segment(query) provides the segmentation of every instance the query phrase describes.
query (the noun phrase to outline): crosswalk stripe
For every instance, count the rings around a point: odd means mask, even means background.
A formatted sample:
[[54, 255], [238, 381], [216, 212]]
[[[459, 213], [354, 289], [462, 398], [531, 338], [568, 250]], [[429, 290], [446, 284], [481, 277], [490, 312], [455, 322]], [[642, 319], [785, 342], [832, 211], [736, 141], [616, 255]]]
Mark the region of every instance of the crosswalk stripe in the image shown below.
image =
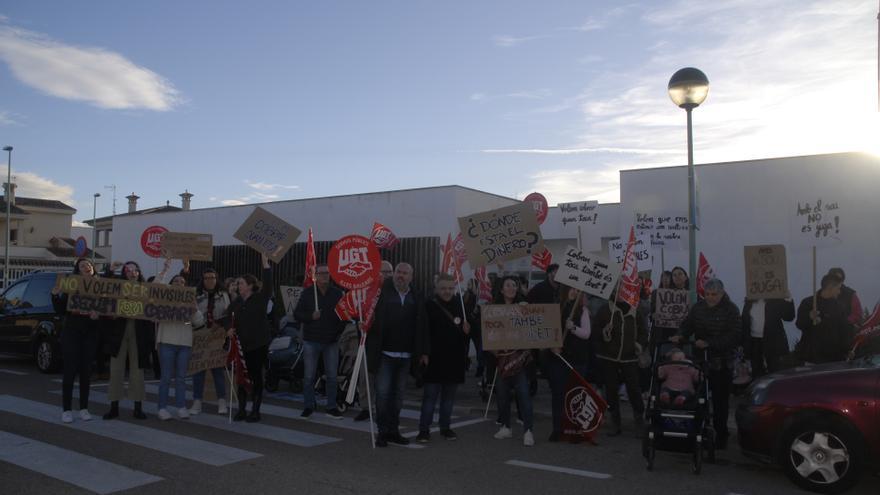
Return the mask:
[[598, 479], [609, 479], [613, 477], [609, 474], [601, 473], [550, 465], [534, 463], [516, 460], [508, 460], [504, 464], [515, 466], [547, 471], [567, 474]]
[[[267, 394], [267, 397], [295, 402], [304, 403], [304, 398], [302, 394], [286, 392]], [[406, 409], [401, 409], [400, 416], [402, 418], [414, 420], [418, 421], [420, 418], [420, 410]], [[435, 413], [434, 419], [436, 422], [439, 418], [439, 415]], [[322, 405], [322, 401], [315, 401], [320, 405]], [[453, 415], [452, 418], [456, 418], [458, 417]], [[416, 405], [420, 407], [420, 403]], [[373, 399], [375, 402], [375, 395]]]
[[160, 481], [162, 478], [52, 445], [3, 431], [0, 431], [0, 445], [4, 445], [0, 452], [0, 461], [4, 461], [100, 494], [108, 494]]
[[[218, 415], [200, 414], [191, 417], [190, 422], [240, 434], [272, 440], [300, 447], [313, 447], [342, 440], [338, 438], [256, 423], [235, 422], [230, 424], [226, 418]], [[97, 403], [106, 404], [110, 403], [107, 393], [92, 391], [90, 395], [90, 401]], [[156, 403], [144, 402], [143, 407], [144, 412], [155, 415], [157, 411]], [[130, 401], [120, 401], [120, 407], [130, 407]]]
[[[466, 420], [450, 424], [450, 429], [460, 428], [474, 424], [477, 424], [488, 420], [481, 418], [477, 418], [475, 419]], [[412, 432], [404, 433], [402, 436], [409, 438], [412, 438], [418, 435], [417, 430]], [[439, 427], [435, 426], [429, 430], [433, 433], [440, 431]]]
[[42, 421], [79, 430], [206, 464], [214, 466], [222, 466], [262, 456], [260, 454], [134, 424], [122, 422], [94, 420], [89, 422], [79, 421], [68, 424], [60, 423], [59, 418], [58, 407], [43, 403], [7, 395], [0, 395], [0, 410]]
[[0, 369], [0, 373], [13, 374], [11, 375], [23, 376], [27, 375], [30, 373], [14, 370], [4, 369]]

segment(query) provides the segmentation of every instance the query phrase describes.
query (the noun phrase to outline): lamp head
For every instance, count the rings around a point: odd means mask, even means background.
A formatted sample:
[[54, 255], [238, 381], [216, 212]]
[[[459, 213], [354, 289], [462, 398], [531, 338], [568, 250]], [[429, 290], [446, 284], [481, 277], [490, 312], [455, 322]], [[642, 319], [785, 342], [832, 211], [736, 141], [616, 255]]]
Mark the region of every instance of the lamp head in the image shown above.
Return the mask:
[[703, 72], [698, 69], [689, 67], [681, 69], [674, 73], [668, 84], [668, 93], [673, 103], [681, 108], [690, 109], [694, 108], [703, 103], [707, 96], [709, 88], [709, 82], [707, 77]]
[[3, 149], [3, 151], [11, 152], [13, 149], [13, 147], [11, 146], [5, 146]]

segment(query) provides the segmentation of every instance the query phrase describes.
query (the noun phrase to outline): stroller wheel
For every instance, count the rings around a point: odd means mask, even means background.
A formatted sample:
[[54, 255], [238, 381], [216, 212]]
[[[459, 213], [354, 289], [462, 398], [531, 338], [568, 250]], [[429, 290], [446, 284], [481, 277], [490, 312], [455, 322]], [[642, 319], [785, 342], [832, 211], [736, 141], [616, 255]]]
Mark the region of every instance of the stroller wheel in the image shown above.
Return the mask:
[[265, 388], [267, 391], [272, 393], [277, 392], [280, 380], [276, 377], [267, 377], [265, 384]]
[[343, 400], [339, 400], [338, 402], [337, 400], [337, 408], [341, 413], [345, 413], [346, 412], [348, 408], [348, 404]]

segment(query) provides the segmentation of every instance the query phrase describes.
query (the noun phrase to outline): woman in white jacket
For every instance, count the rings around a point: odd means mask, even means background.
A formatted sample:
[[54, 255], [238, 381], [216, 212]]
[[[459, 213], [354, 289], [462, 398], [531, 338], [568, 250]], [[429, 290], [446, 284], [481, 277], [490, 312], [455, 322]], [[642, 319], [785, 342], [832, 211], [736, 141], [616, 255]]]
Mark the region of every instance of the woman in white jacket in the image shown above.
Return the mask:
[[[219, 276], [215, 270], [207, 267], [202, 274], [201, 284], [197, 288], [197, 296], [196, 300], [198, 309], [204, 317], [204, 323], [193, 327], [196, 331], [203, 325], [209, 329], [222, 327], [230, 301], [228, 293], [220, 284]], [[217, 400], [218, 410], [219, 415], [227, 414], [225, 366], [208, 370], [212, 373]], [[193, 374], [193, 403], [189, 411], [191, 415], [199, 414], [202, 410], [202, 399], [204, 394], [206, 371], [202, 370]]]

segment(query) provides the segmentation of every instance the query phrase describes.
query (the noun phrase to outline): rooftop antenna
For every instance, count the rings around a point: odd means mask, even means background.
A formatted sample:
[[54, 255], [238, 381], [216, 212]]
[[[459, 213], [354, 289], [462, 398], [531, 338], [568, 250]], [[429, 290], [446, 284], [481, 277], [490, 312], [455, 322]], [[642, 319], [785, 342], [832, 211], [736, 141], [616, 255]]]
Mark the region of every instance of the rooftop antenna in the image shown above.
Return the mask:
[[114, 184], [110, 185], [104, 186], [105, 189], [109, 189], [112, 190], [112, 213], [115, 217], [116, 213], [116, 197], [117, 185]]

